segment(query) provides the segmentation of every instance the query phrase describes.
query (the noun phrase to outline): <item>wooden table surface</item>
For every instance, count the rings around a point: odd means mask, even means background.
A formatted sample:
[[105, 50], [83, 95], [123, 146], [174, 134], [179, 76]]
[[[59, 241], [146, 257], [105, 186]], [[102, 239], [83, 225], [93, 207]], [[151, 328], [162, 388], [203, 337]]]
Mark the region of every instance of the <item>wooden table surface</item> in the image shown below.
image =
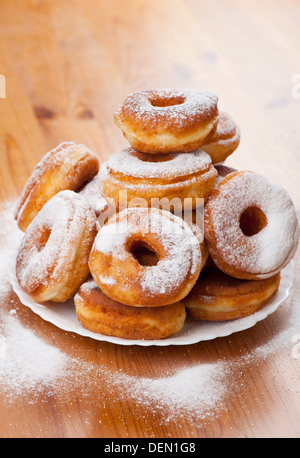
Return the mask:
[[63, 437], [145, 438], [300, 437], [300, 308], [299, 253], [295, 257], [295, 279], [291, 295], [276, 312], [250, 329], [225, 337], [186, 346], [149, 347], [116, 345], [97, 341], [64, 331], [45, 321], [21, 304], [9, 285], [8, 272], [16, 238], [13, 214], [15, 202], [36, 164], [48, 150], [67, 139], [85, 143], [103, 159], [128, 144], [113, 122], [114, 110], [127, 94], [136, 90], [163, 87], [211, 90], [219, 95], [219, 107], [230, 112], [240, 125], [242, 136], [240, 147], [227, 161], [236, 168], [256, 170], [286, 188], [300, 211], [300, 135], [299, 131], [300, 107], [300, 54], [300, 1], [248, 0], [204, 1], [190, 0], [2, 0], [0, 7], [0, 68], [2, 97], [6, 80], [6, 98], [0, 99], [0, 367], [0, 437]]

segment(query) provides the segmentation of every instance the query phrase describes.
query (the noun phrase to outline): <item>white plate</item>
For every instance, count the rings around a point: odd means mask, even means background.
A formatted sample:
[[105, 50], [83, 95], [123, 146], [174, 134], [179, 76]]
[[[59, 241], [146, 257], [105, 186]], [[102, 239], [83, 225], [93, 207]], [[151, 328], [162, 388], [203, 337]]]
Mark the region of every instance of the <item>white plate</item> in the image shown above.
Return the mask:
[[292, 260], [282, 271], [281, 276], [281, 280], [279, 289], [275, 296], [261, 309], [250, 316], [234, 320], [223, 322], [203, 322], [195, 321], [190, 318], [187, 319], [183, 328], [179, 333], [171, 337], [159, 340], [132, 340], [98, 334], [83, 328], [77, 319], [73, 298], [64, 303], [59, 303], [49, 302], [45, 305], [36, 302], [20, 288], [16, 278], [14, 264], [10, 270], [10, 280], [14, 291], [24, 305], [28, 307], [35, 313], [45, 320], [66, 331], [72, 332], [82, 336], [86, 336], [99, 341], [104, 341], [123, 345], [158, 346], [181, 345], [187, 345], [230, 335], [233, 333], [250, 328], [260, 321], [264, 319], [278, 308], [288, 297], [293, 283], [294, 273], [294, 263]]

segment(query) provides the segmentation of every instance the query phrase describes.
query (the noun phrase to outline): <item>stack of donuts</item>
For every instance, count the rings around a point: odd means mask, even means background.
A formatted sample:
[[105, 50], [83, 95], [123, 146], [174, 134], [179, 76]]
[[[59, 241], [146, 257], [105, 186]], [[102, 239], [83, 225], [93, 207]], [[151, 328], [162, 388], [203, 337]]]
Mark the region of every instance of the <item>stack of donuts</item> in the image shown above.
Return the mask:
[[46, 305], [48, 301], [63, 303], [72, 297], [78, 320], [82, 326], [94, 332], [129, 339], [162, 339], [178, 333], [184, 326], [187, 316], [194, 320], [222, 321], [236, 319], [253, 313], [265, 304], [279, 289], [281, 270], [290, 262], [296, 252], [299, 236], [299, 226], [293, 202], [285, 190], [258, 173], [233, 169], [224, 165], [225, 159], [236, 150], [240, 141], [240, 130], [231, 115], [218, 110], [218, 96], [200, 90], [184, 91], [162, 89], [136, 92], [128, 96], [115, 112], [114, 120], [130, 144], [127, 149], [114, 153], [101, 166], [96, 155], [85, 146], [69, 142], [63, 143], [46, 155], [37, 166], [24, 188], [16, 209], [15, 218], [24, 235], [16, 260], [16, 276], [21, 288], [37, 301]]

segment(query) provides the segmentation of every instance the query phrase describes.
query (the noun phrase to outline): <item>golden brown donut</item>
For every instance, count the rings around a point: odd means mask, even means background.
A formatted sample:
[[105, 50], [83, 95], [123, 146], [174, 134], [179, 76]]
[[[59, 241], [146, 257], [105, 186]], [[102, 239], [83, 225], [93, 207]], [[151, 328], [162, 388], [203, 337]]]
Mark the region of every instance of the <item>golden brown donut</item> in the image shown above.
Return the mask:
[[26, 184], [18, 203], [15, 212], [15, 218], [21, 230], [24, 232], [34, 218], [48, 200], [60, 191], [68, 189], [75, 191], [79, 190], [85, 183], [89, 181], [98, 173], [99, 167], [99, 162], [95, 154], [89, 150], [86, 146], [69, 142], [63, 142], [54, 149], [47, 153], [36, 167]]
[[150, 156], [136, 151], [132, 147], [112, 154], [106, 162], [102, 163], [99, 173], [100, 189], [103, 197], [115, 207], [117, 211], [124, 208], [134, 206], [155, 207], [177, 212], [182, 209], [188, 210], [203, 205], [203, 199], [207, 198], [214, 185], [217, 173], [211, 162], [210, 156], [201, 150], [197, 150], [189, 153]]
[[[101, 228], [96, 237], [90, 256], [89, 263], [91, 274], [100, 288], [105, 294], [118, 302], [133, 306], [162, 306], [180, 301], [190, 291], [199, 275], [201, 267], [201, 253], [198, 239], [187, 224], [180, 218], [167, 211], [151, 208], [136, 208], [124, 210], [111, 218], [106, 225]], [[156, 254], [158, 261], [156, 265], [140, 265], [135, 253], [142, 246]]]
[[235, 122], [231, 115], [225, 112], [220, 112], [219, 115], [217, 127], [215, 131], [208, 137], [204, 143], [201, 148], [207, 153], [211, 156], [212, 162], [214, 164], [225, 161], [225, 159], [235, 151], [238, 146], [240, 142], [240, 130], [238, 126]]
[[67, 190], [60, 192], [50, 199], [46, 203], [27, 229], [17, 255], [16, 264], [16, 276], [21, 288], [38, 302], [52, 301], [63, 302], [70, 298], [89, 275], [88, 259], [98, 228], [97, 218], [86, 201], [75, 192]]
[[262, 307], [278, 290], [280, 282], [280, 273], [266, 279], [260, 280], [244, 280], [233, 278], [220, 271], [216, 266], [212, 266], [202, 272], [191, 292], [183, 301], [189, 314], [195, 319], [199, 320], [218, 321], [223, 321], [240, 318], [252, 314]]
[[180, 302], [160, 307], [131, 307], [115, 301], [105, 295], [93, 280], [84, 283], [74, 297], [75, 306], [78, 319], [82, 326], [91, 331], [105, 335], [114, 336], [126, 339], [136, 339], [153, 340], [166, 338], [179, 332], [182, 328], [184, 324], [186, 316], [185, 306]]
[[255, 280], [267, 278], [273, 276], [284, 268], [294, 256], [297, 248], [299, 236], [299, 225], [294, 205], [286, 190], [257, 173], [249, 171], [232, 172], [224, 177], [213, 190], [205, 205], [204, 214], [204, 228], [210, 254], [215, 264], [224, 272], [236, 278]]
[[218, 118], [217, 96], [212, 93], [198, 90], [180, 91], [169, 89], [140, 91], [130, 94], [118, 108], [115, 113], [114, 120], [134, 149], [141, 152], [153, 154], [160, 153], [189, 152], [198, 149], [216, 126]]

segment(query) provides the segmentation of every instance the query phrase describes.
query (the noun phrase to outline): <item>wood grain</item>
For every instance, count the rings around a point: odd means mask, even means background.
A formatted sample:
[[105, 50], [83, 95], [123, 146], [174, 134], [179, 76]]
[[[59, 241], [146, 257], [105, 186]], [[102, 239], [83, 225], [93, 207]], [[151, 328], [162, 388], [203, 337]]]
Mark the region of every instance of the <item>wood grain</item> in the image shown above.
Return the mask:
[[[220, 106], [232, 114], [241, 127], [242, 139], [239, 149], [227, 161], [236, 168], [256, 170], [285, 187], [291, 195], [299, 213], [300, 151], [299, 120], [300, 100], [292, 97], [292, 75], [299, 73], [299, 22], [300, 4], [295, 0], [285, 2], [266, 0], [237, 1], [157, 0], [64, 0], [2, 0], [0, 19], [0, 73], [6, 77], [6, 99], [0, 99], [0, 192], [2, 229], [7, 222], [3, 215], [10, 211], [35, 165], [46, 152], [65, 139], [86, 143], [103, 161], [112, 153], [127, 144], [113, 122], [113, 112], [126, 95], [135, 90], [158, 87], [201, 88], [218, 93]], [[98, 342], [65, 332], [42, 320], [19, 302], [9, 286], [0, 287], [1, 331], [5, 335], [7, 322], [16, 324], [16, 333], [11, 340], [18, 348], [26, 330], [31, 339], [24, 341], [24, 358], [28, 357], [28, 342], [34, 339], [57, 357], [63, 368], [56, 377], [47, 373], [33, 385], [33, 374], [22, 384], [9, 385], [0, 376], [0, 437], [154, 437], [158, 438], [247, 437], [300, 437], [299, 366], [295, 345], [299, 334], [299, 254], [295, 258], [295, 283], [292, 295], [276, 313], [250, 329], [227, 337], [184, 347], [130, 347]], [[5, 236], [0, 227], [0, 250], [5, 251]], [[204, 385], [205, 377], [212, 386], [211, 391]]]

